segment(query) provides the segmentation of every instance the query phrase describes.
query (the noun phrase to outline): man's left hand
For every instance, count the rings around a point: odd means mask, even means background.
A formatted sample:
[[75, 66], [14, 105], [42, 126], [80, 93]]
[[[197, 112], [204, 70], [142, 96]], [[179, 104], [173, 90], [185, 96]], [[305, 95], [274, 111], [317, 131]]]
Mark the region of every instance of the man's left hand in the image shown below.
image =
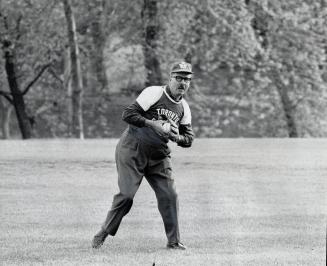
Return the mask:
[[171, 129], [169, 133], [169, 139], [174, 142], [177, 142], [179, 138], [179, 132], [178, 125], [172, 120], [168, 118], [168, 120], [171, 125]]

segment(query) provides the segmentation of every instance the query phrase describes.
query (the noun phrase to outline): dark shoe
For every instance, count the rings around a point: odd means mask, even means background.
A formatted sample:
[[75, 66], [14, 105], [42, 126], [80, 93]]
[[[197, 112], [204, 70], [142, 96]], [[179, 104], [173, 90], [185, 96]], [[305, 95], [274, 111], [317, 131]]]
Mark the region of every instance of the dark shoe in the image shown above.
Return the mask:
[[179, 242], [177, 243], [168, 243], [167, 245], [167, 249], [183, 250], [186, 250], [186, 246], [183, 244]]
[[92, 241], [92, 248], [96, 249], [100, 248], [103, 244], [107, 236], [108, 235], [101, 232], [99, 232], [99, 233], [95, 235]]

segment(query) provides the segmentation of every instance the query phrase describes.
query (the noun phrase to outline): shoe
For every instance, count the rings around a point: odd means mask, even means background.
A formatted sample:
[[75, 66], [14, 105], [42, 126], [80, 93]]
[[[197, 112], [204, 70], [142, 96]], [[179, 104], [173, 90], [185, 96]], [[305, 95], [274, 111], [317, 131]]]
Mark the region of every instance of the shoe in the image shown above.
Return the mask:
[[100, 248], [103, 244], [107, 236], [107, 235], [101, 232], [99, 232], [99, 233], [95, 235], [92, 241], [92, 248], [96, 249]]
[[183, 250], [186, 250], [186, 246], [183, 244], [179, 242], [177, 243], [168, 243], [167, 245], [167, 249]]

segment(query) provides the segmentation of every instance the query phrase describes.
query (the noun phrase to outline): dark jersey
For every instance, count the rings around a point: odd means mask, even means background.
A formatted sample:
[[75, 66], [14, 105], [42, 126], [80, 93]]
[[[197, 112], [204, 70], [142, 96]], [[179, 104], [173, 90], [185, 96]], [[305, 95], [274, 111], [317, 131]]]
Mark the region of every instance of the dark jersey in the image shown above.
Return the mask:
[[190, 109], [185, 99], [183, 99], [177, 102], [170, 97], [166, 91], [166, 86], [153, 86], [145, 88], [141, 93], [136, 100], [136, 101], [142, 108], [145, 112], [145, 117], [148, 119], [154, 119], [156, 120], [161, 119], [165, 119], [169, 118], [173, 120], [177, 125], [182, 124], [191, 124], [191, 114]]
[[[189, 128], [189, 132], [193, 141], [193, 133], [191, 130], [191, 112], [189, 106], [185, 100], [183, 99], [177, 102], [170, 97], [166, 90], [166, 86], [152, 86], [144, 89], [141, 93], [136, 100], [137, 106], [139, 106], [142, 117], [152, 120], [167, 120], [168, 118], [174, 121], [177, 125], [183, 129], [183, 126]], [[145, 143], [157, 146], [166, 146], [168, 140], [160, 137], [150, 128], [144, 126], [144, 119], [137, 117], [140, 121], [131, 124], [130, 128], [132, 133], [140, 140]]]

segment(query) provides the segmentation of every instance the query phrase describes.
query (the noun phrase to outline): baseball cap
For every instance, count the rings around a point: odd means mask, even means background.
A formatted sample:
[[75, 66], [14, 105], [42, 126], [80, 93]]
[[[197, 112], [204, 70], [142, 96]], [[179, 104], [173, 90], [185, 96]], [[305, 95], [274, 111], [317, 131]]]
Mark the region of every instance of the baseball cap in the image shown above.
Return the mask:
[[186, 62], [177, 62], [173, 64], [171, 68], [171, 73], [175, 73], [182, 72], [186, 73], [193, 74], [192, 69], [192, 68], [191, 64], [190, 64]]

